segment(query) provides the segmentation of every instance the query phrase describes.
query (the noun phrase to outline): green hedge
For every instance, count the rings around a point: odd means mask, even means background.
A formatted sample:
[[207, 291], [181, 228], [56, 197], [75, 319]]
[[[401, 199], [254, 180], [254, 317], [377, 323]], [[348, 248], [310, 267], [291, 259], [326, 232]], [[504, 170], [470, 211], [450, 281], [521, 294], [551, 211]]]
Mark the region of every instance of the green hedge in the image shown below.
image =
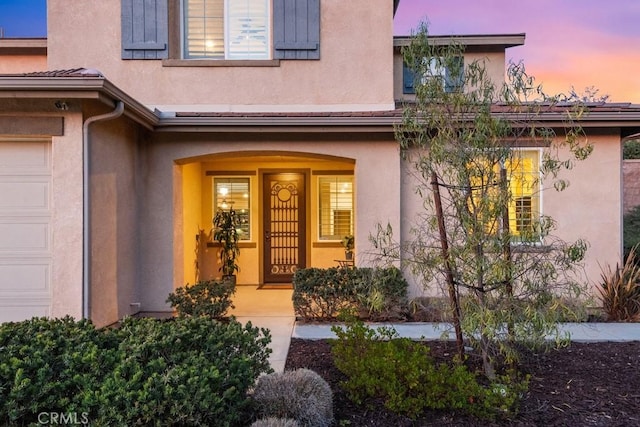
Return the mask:
[[243, 425], [250, 419], [248, 391], [260, 374], [271, 372], [268, 362], [270, 336], [268, 332], [233, 320], [222, 322], [205, 317], [194, 317], [165, 320], [128, 318], [115, 330], [98, 330], [88, 321], [77, 322], [69, 318], [54, 320], [40, 319], [0, 325], [0, 425], [37, 424], [40, 412], [75, 414], [78, 420], [86, 419], [93, 425], [215, 425], [226, 426]]
[[335, 319], [343, 311], [348, 310], [371, 320], [399, 320], [405, 318], [407, 314], [407, 291], [408, 285], [399, 269], [392, 267], [388, 268], [330, 268], [326, 269], [312, 268], [297, 270], [293, 278], [293, 304], [296, 315], [303, 320], [328, 320]]

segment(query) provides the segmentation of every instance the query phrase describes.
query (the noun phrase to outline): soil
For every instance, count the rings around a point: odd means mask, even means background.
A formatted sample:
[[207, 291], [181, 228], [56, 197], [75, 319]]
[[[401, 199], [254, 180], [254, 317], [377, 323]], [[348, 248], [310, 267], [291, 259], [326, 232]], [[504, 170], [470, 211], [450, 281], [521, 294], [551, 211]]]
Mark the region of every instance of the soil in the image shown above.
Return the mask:
[[[346, 377], [334, 367], [329, 340], [292, 340], [286, 363], [286, 369], [308, 368], [317, 372], [328, 382], [334, 393], [334, 413], [337, 426], [391, 426], [395, 427], [440, 426], [640, 426], [640, 342], [573, 343], [568, 347], [543, 353], [529, 353], [520, 361], [520, 370], [531, 375], [529, 389], [521, 402], [520, 411], [513, 419], [494, 422], [475, 419], [455, 412], [428, 412], [415, 421], [385, 409], [381, 402], [372, 401], [365, 405], [354, 405], [341, 389], [340, 384]], [[450, 342], [430, 341], [431, 353], [438, 361], [449, 360], [455, 352], [455, 343]]]

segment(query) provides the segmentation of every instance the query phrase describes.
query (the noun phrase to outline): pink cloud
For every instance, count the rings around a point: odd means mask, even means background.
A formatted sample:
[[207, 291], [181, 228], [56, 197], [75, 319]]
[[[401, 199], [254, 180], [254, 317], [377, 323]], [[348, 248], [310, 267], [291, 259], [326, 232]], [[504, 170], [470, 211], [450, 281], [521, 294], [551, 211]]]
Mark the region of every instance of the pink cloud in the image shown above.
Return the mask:
[[620, 0], [613, 2], [598, 0], [564, 1], [552, 0], [538, 0], [531, 2], [508, 0], [450, 0], [446, 1], [402, 0], [394, 22], [394, 32], [399, 35], [405, 35], [423, 19], [429, 19], [430, 34], [480, 34], [527, 33], [525, 46], [509, 49], [506, 56], [516, 62], [523, 60], [528, 70], [548, 89], [565, 92], [573, 85], [578, 91], [590, 86], [597, 86], [601, 93], [609, 93], [612, 101], [632, 101], [640, 103], [640, 78], [636, 78], [633, 71], [640, 62], [640, 25], [640, 2], [635, 0]]

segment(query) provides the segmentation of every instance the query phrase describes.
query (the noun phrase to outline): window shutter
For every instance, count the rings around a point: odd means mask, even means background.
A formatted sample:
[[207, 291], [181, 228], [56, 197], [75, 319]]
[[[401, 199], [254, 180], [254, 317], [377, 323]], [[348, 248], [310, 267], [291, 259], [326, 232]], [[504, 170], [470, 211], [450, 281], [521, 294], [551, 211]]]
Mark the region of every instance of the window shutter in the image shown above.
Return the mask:
[[320, 0], [273, 0], [273, 19], [274, 59], [320, 59]]
[[121, 0], [122, 48], [122, 59], [164, 59], [168, 57], [168, 0]]
[[416, 75], [414, 71], [409, 68], [406, 63], [403, 62], [403, 94], [415, 94], [415, 90], [414, 83]]

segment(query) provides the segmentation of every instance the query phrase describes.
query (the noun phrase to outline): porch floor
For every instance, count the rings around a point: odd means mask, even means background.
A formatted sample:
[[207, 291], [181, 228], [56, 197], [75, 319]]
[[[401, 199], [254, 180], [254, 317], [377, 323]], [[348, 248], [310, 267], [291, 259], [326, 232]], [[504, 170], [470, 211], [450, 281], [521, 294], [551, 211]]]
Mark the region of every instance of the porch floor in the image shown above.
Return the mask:
[[237, 320], [244, 324], [249, 321], [255, 326], [269, 329], [272, 337], [270, 347], [273, 351], [269, 359], [272, 368], [277, 372], [283, 372], [295, 321], [292, 300], [293, 289], [280, 289], [271, 287], [266, 289], [260, 289], [256, 286], [246, 286], [240, 285], [236, 287], [236, 291], [233, 301], [235, 308], [229, 311], [229, 314], [236, 316]]

